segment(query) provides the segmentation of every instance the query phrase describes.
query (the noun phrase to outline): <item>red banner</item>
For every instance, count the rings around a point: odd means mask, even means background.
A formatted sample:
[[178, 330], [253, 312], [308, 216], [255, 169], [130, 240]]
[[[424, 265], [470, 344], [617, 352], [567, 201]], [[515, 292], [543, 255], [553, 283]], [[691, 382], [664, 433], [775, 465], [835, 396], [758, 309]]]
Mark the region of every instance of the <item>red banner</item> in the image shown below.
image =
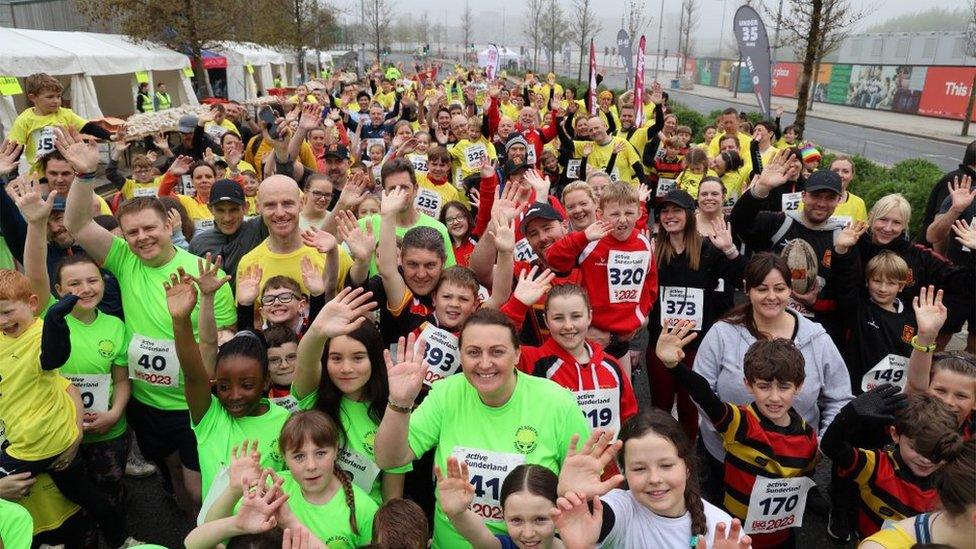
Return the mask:
[[920, 114], [945, 118], [964, 119], [973, 78], [976, 67], [934, 67], [928, 67], [923, 90], [917, 112]]
[[772, 78], [772, 91], [773, 95], [783, 97], [796, 97], [798, 93], [798, 85], [799, 77], [802, 71], [802, 65], [797, 63], [785, 62], [778, 62], [774, 68]]
[[644, 80], [645, 54], [646, 38], [642, 35], [640, 39], [636, 65], [634, 89], [635, 127], [641, 127], [644, 119], [643, 107], [644, 103]]
[[596, 65], [596, 56], [593, 41], [591, 37], [589, 64], [589, 91], [588, 100], [590, 107], [590, 114], [595, 115], [598, 109], [597, 98]]

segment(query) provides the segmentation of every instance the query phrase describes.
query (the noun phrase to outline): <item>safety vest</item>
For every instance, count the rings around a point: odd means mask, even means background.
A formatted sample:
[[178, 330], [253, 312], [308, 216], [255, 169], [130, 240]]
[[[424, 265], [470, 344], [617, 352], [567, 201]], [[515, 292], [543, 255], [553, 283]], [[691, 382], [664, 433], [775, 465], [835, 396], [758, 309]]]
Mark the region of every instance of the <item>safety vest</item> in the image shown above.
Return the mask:
[[138, 93], [138, 97], [142, 98], [143, 102], [142, 103], [142, 112], [148, 113], [149, 112], [154, 112], [155, 109], [153, 103], [152, 98], [147, 94], [140, 93]]
[[172, 103], [169, 93], [159, 92], [155, 92], [156, 103], [157, 101], [156, 108], [159, 110], [164, 110], [170, 108]]

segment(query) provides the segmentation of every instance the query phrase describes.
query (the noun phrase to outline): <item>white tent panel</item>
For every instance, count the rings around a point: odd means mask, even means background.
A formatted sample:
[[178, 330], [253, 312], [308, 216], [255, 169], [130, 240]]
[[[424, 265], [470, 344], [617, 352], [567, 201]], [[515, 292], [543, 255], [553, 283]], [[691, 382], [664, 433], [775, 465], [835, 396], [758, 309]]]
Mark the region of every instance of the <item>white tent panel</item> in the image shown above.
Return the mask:
[[54, 75], [71, 74], [83, 72], [81, 62], [70, 46], [60, 47], [35, 38], [30, 33], [26, 34], [21, 30], [0, 27], [0, 41], [2, 53], [0, 57], [0, 75], [22, 77], [39, 72], [43, 72]]

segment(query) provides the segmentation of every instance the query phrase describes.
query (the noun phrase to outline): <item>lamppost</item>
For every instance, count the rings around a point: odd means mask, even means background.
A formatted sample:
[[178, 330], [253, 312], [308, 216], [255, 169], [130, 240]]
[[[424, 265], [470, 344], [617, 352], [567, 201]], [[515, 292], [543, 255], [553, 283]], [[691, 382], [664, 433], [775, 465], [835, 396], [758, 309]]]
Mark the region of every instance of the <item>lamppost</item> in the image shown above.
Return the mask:
[[661, 45], [663, 29], [664, 0], [661, 0], [661, 4], [659, 18], [659, 26], [656, 53], [656, 60], [654, 76], [655, 83], [658, 80], [658, 73], [661, 60]]
[[722, 58], [724, 53], [724, 34], [726, 22], [727, 10], [727, 0], [722, 0], [723, 7], [722, 20], [720, 31], [719, 58]]

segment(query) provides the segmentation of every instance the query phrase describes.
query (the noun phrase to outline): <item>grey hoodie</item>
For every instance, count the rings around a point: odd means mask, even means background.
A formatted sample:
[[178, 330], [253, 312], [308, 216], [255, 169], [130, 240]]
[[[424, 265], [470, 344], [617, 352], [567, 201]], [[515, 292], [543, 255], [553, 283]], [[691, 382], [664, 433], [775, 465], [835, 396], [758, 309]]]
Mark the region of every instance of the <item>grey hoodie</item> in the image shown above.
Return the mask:
[[[821, 325], [794, 313], [798, 323], [794, 341], [805, 359], [805, 378], [800, 392], [794, 400], [793, 409], [822, 436], [829, 424], [845, 404], [852, 399], [850, 378], [843, 359], [833, 342]], [[745, 327], [721, 321], [714, 324], [704, 337], [696, 355], [693, 369], [706, 379], [715, 393], [722, 401], [737, 404], [748, 404], [754, 400], [744, 384], [744, 355], [755, 339]], [[707, 418], [702, 414], [701, 425], [701, 436], [710, 455], [721, 462], [725, 455], [721, 439]]]

